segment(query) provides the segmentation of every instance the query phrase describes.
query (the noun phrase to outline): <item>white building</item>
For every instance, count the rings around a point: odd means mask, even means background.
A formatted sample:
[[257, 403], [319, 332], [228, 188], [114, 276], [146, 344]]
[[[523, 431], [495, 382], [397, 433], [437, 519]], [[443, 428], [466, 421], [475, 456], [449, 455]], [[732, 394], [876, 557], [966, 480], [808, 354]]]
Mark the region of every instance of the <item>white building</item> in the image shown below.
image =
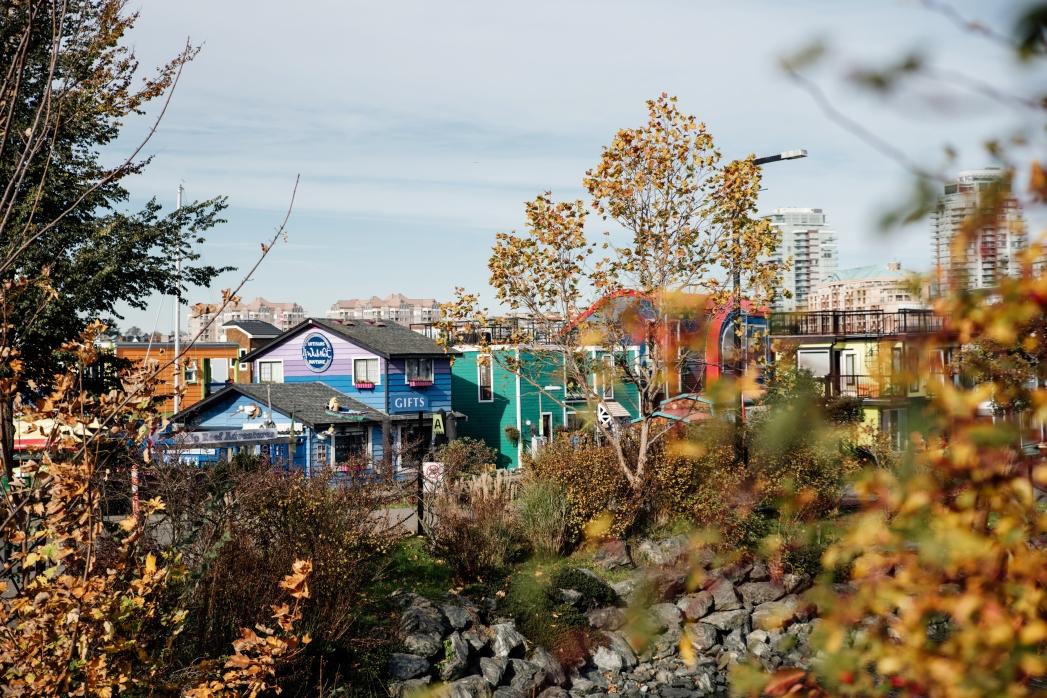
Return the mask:
[[350, 319], [391, 320], [407, 326], [413, 323], [427, 323], [436, 321], [440, 318], [439, 302], [432, 298], [410, 298], [398, 293], [394, 293], [385, 298], [373, 296], [369, 299], [356, 299], [340, 300], [333, 304], [326, 315], [328, 319], [346, 320]]
[[192, 307], [188, 323], [189, 338], [199, 336], [199, 341], [208, 342], [220, 341], [221, 327], [226, 323], [237, 321], [258, 320], [272, 324], [282, 331], [292, 328], [306, 319], [306, 314], [302, 306], [295, 302], [272, 302], [258, 296], [254, 300], [244, 303], [230, 304], [219, 314], [220, 304], [197, 304]]
[[[1003, 173], [998, 167], [961, 172], [955, 180], [946, 184], [934, 218], [932, 240], [935, 269], [934, 293], [939, 294], [957, 288], [976, 289], [994, 288], [1002, 276], [1015, 275], [1018, 270], [1018, 253], [1027, 246], [1028, 241], [1019, 203], [1008, 193], [1001, 191]], [[981, 223], [968, 244], [958, 248], [952, 243], [966, 222], [972, 221], [982, 207], [991, 205], [988, 196], [998, 194], [1005, 197], [1002, 209], [994, 220]]]
[[814, 290], [809, 299], [808, 310], [881, 310], [885, 312], [894, 312], [905, 309], [919, 309], [927, 307], [920, 293], [913, 288], [912, 273], [902, 269], [899, 262], [891, 262], [885, 265], [874, 265], [845, 269], [833, 272]]
[[768, 218], [773, 225], [781, 231], [782, 239], [779, 248], [770, 258], [776, 262], [791, 261], [790, 268], [783, 273], [782, 289], [790, 291], [792, 298], [778, 297], [772, 307], [780, 311], [803, 310], [808, 308], [808, 299], [813, 290], [838, 269], [838, 250], [836, 232], [826, 225], [826, 216], [821, 208], [778, 208]]

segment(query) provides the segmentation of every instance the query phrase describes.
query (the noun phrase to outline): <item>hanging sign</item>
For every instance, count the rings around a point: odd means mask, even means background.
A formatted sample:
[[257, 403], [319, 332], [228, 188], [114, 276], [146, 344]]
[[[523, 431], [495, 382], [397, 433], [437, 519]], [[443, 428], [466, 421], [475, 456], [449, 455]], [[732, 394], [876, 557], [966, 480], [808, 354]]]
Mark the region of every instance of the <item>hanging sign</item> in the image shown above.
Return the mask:
[[439, 413], [434, 413], [432, 419], [432, 433], [435, 435], [441, 435], [445, 434], [445, 431], [443, 415]]
[[333, 361], [333, 345], [323, 334], [315, 333], [308, 336], [302, 344], [302, 357], [309, 369], [314, 372], [320, 373], [326, 371], [331, 365]]

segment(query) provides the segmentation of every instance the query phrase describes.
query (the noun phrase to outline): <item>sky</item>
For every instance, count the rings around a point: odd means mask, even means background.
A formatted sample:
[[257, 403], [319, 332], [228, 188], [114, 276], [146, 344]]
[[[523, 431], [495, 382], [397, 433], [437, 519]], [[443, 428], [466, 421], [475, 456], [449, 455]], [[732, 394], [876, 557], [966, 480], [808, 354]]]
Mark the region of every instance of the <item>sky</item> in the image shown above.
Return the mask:
[[[159, 131], [144, 149], [154, 159], [142, 175], [126, 182], [135, 206], [152, 197], [171, 207], [180, 182], [188, 200], [228, 196], [227, 222], [211, 232], [200, 249], [204, 262], [241, 268], [188, 295], [190, 302], [213, 302], [240, 280], [285, 214], [296, 175], [301, 179], [285, 242], [280, 242], [245, 286], [241, 297], [297, 302], [319, 317], [338, 299], [397, 293], [446, 300], [457, 285], [479, 292], [490, 302], [486, 265], [496, 233], [522, 229], [524, 202], [549, 189], [557, 198], [583, 198], [581, 179], [618, 128], [643, 125], [646, 100], [665, 92], [677, 95], [681, 109], [703, 119], [727, 159], [805, 147], [808, 158], [765, 166], [760, 211], [789, 206], [823, 208], [838, 234], [841, 267], [897, 260], [916, 270], [930, 267], [930, 224], [924, 221], [884, 237], [878, 216], [907, 196], [912, 180], [906, 170], [833, 122], [780, 68], [779, 60], [820, 38], [834, 50], [811, 75], [839, 109], [877, 132], [915, 160], [937, 164], [947, 143], [963, 153], [954, 170], [987, 164], [977, 145], [1015, 114], [990, 101], [931, 83], [879, 100], [854, 89], [842, 77], [859, 64], [919, 50], [939, 65], [998, 86], [1033, 80], [990, 42], [961, 30], [916, 0], [663, 0], [349, 1], [141, 0], [139, 22], [129, 38], [144, 67], [160, 65], [190, 40], [203, 48], [184, 72]], [[126, 308], [123, 325], [168, 331], [174, 321], [172, 300], [156, 296], [145, 311]], [[992, 25], [1010, 22], [1012, 3], [954, 0], [959, 11]], [[150, 125], [149, 116], [130, 122], [106, 156], [122, 159]], [[594, 218], [588, 229], [598, 235], [604, 226]]]

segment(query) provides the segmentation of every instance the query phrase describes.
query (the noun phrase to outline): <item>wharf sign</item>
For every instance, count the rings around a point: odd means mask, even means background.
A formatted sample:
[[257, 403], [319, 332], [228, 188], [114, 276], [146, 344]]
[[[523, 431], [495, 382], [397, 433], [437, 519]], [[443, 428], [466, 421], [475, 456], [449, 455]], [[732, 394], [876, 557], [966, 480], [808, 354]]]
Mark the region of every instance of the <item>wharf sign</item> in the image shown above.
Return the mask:
[[309, 369], [314, 372], [320, 373], [325, 371], [332, 365], [334, 353], [332, 343], [323, 335], [316, 332], [306, 337], [302, 345], [302, 357]]

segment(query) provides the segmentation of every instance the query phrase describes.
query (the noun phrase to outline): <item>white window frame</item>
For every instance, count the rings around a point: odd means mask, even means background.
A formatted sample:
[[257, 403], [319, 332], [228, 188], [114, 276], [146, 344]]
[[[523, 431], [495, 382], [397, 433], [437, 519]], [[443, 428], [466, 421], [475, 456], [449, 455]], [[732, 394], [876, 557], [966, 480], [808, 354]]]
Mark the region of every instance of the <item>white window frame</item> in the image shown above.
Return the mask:
[[[477, 391], [478, 402], [483, 403], [490, 403], [494, 401], [493, 378], [493, 357], [489, 354], [478, 355], [477, 366]], [[481, 378], [485, 369], [489, 377], [488, 386], [490, 396], [485, 399], [482, 391], [484, 386]], [[486, 361], [481, 361], [481, 357], [486, 357]]]
[[[435, 369], [434, 360], [431, 358], [407, 358], [405, 361], [404, 371], [405, 383], [409, 383], [413, 380], [435, 382]], [[413, 378], [411, 377], [409, 368], [412, 362], [424, 362], [428, 362], [429, 368], [429, 376], [427, 377], [417, 375]]]
[[857, 370], [857, 357], [856, 352], [845, 352], [843, 356], [844, 360], [844, 375], [846, 387], [855, 388], [857, 383], [855, 371]]
[[183, 366], [183, 373], [184, 381], [187, 385], [191, 384], [195, 384], [199, 382], [199, 373], [200, 369], [197, 359], [188, 359]]
[[357, 362], [368, 362], [373, 361], [377, 367], [377, 376], [374, 380], [369, 379], [365, 382], [370, 382], [377, 386], [381, 384], [381, 360], [377, 357], [362, 357], [353, 359], [353, 382], [356, 383], [360, 382], [357, 366]]
[[[274, 360], [260, 360], [255, 362], [255, 366], [257, 382], [262, 383], [284, 383], [284, 362], [281, 358]], [[262, 364], [268, 364], [279, 365], [280, 377], [280, 381], [269, 380], [267, 381], [262, 379]]]

